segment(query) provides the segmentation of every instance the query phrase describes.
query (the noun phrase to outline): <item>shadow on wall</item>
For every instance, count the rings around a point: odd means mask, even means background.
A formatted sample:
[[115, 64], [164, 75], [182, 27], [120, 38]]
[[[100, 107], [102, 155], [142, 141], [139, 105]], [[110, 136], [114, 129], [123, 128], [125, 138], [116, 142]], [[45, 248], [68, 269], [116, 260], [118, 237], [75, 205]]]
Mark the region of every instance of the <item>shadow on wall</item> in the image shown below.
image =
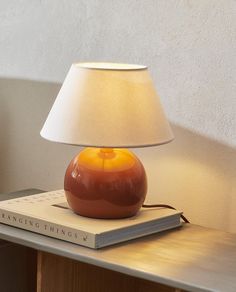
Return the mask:
[[[236, 149], [227, 146], [179, 126], [172, 124], [176, 139], [172, 143], [158, 147], [139, 149], [134, 150], [144, 163], [149, 181], [149, 188], [147, 198], [147, 203], [167, 203], [175, 206], [179, 209], [183, 210], [187, 217], [194, 223], [230, 231], [236, 232]], [[31, 187], [49, 190], [62, 188], [64, 173], [69, 161], [81, 149], [78, 147], [49, 142], [41, 138], [39, 133], [61, 85], [60, 84], [34, 81], [10, 79], [0, 79], [0, 192], [7, 192]]]
[[0, 192], [6, 192], [33, 187], [48, 190], [62, 187], [64, 172], [69, 159], [79, 151], [78, 147], [68, 146], [49, 142], [40, 137], [40, 131], [51, 107], [60, 88], [61, 84], [25, 80], [5, 79], [0, 79]]

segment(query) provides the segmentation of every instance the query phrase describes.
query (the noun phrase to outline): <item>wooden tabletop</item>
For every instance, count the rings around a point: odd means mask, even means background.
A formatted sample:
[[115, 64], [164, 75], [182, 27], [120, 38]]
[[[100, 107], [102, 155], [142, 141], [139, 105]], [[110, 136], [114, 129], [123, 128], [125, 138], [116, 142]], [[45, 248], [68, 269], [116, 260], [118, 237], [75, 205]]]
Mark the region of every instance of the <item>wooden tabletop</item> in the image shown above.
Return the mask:
[[102, 267], [141, 278], [186, 290], [193, 291], [221, 291], [225, 292], [229, 291], [236, 292], [236, 234], [232, 234], [191, 224], [186, 224], [182, 227], [177, 229], [145, 237], [98, 250], [94, 250], [52, 238], [19, 229], [5, 225], [0, 224], [0, 238], [39, 250], [44, 251]]

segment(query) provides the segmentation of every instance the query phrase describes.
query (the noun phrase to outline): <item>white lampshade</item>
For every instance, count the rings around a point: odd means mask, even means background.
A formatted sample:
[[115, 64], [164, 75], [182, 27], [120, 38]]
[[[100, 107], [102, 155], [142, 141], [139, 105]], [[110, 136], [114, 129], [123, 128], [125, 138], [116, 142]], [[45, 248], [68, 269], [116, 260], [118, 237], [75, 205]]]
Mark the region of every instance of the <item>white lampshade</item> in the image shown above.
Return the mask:
[[43, 127], [41, 131], [41, 136], [52, 141], [75, 145], [101, 147], [139, 147], [152, 146], [162, 144], [169, 142], [174, 138], [169, 124], [166, 118], [146, 66], [135, 65], [104, 63], [79, 63], [72, 65]]

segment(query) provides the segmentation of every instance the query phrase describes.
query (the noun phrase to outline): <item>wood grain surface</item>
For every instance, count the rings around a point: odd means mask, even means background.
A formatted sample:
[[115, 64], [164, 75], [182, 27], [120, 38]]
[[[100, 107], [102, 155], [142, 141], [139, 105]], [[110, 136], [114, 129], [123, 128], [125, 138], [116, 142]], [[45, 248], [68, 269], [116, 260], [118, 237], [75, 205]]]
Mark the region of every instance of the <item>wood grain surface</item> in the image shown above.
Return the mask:
[[112, 292], [157, 292], [155, 291], [164, 292], [172, 292], [176, 291], [175, 289], [167, 286], [134, 277], [92, 265], [84, 263], [58, 256], [43, 252], [38, 252], [38, 275], [37, 292]]

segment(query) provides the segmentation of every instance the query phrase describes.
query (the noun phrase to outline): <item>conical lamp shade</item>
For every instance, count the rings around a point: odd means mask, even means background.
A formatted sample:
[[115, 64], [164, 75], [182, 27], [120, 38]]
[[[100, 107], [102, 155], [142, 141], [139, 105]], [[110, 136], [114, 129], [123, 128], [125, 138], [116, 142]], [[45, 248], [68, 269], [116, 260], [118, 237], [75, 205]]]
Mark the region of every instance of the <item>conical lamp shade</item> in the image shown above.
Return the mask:
[[166, 143], [173, 140], [173, 134], [164, 113], [158, 96], [153, 85], [146, 66], [120, 64], [102, 63], [79, 63], [72, 65], [43, 127], [41, 131], [41, 136], [52, 141], [75, 145], [99, 147], [139, 147], [152, 146]]

